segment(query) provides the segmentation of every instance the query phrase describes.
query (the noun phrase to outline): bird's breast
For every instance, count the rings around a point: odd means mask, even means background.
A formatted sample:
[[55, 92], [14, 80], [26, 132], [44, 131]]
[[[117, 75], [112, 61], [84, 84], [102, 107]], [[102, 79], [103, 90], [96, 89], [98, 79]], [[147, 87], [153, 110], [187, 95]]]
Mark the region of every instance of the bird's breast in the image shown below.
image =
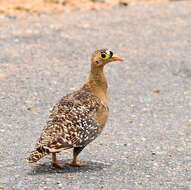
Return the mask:
[[99, 108], [98, 110], [94, 115], [94, 119], [96, 120], [100, 127], [99, 132], [100, 133], [101, 133], [105, 125], [108, 118], [109, 110], [108, 106], [107, 105], [102, 103]]

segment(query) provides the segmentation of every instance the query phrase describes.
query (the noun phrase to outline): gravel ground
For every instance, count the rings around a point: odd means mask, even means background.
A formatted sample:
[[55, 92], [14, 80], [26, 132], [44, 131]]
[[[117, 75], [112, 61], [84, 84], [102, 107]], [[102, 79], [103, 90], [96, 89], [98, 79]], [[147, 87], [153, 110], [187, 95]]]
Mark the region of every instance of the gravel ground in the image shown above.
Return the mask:
[[[0, 123], [0, 189], [11, 190], [53, 189], [92, 190], [98, 189], [111, 190], [187, 190], [191, 189], [191, 109], [191, 63], [191, 3], [187, 0], [162, 4], [155, 4], [133, 3], [126, 7], [120, 7], [109, 10], [90, 12], [79, 12], [56, 15], [43, 14], [39, 15], [31, 15], [24, 19], [19, 19], [8, 15], [0, 17], [0, 103]], [[72, 168], [67, 163], [71, 157], [71, 151], [66, 151], [59, 154], [59, 159], [67, 165], [64, 169], [56, 169], [51, 166], [49, 157], [42, 159], [38, 165], [28, 165], [25, 160], [26, 155], [32, 150], [42, 128], [48, 117], [49, 110], [62, 96], [80, 86], [88, 75], [90, 55], [93, 50], [108, 47], [125, 59], [125, 63], [117, 63], [109, 65], [105, 69], [109, 84], [110, 116], [106, 127], [102, 135], [91, 144], [80, 154], [79, 159], [88, 163], [85, 167], [77, 168]]]

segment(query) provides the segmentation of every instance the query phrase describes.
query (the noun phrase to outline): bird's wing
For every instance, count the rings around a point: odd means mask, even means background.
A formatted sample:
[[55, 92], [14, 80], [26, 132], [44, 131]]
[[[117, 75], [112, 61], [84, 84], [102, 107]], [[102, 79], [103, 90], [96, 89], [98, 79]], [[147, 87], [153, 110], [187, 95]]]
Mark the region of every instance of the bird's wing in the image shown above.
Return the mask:
[[65, 97], [61, 99], [59, 103], [55, 105], [50, 115], [50, 119], [47, 123], [46, 127], [44, 128], [40, 138], [36, 146], [38, 147], [41, 146], [45, 147], [51, 150], [65, 149], [77, 146], [82, 146], [86, 145], [96, 138], [98, 133], [99, 127], [98, 123], [92, 117], [94, 113], [98, 110], [101, 103], [98, 98], [91, 95], [91, 93], [82, 91], [77, 91], [77, 92]]

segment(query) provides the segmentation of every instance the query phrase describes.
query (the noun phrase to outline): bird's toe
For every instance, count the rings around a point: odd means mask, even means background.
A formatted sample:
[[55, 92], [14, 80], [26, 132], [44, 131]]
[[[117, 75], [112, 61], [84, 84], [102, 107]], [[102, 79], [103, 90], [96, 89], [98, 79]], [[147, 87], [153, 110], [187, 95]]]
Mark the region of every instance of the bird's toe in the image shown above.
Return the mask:
[[59, 162], [54, 162], [56, 163], [52, 163], [52, 167], [53, 166], [57, 168], [64, 168], [64, 164], [63, 164]]
[[69, 164], [70, 166], [79, 167], [87, 165], [83, 162], [78, 161], [78, 162], [71, 161]]

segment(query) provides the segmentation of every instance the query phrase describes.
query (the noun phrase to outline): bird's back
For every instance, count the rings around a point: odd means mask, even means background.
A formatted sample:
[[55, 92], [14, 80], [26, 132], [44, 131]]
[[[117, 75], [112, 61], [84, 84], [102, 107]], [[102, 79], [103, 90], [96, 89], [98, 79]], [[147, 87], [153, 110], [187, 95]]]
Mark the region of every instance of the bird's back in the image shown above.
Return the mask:
[[92, 94], [88, 87], [84, 86], [84, 87], [74, 92], [69, 94], [61, 99], [58, 104], [54, 106], [51, 112], [49, 120], [44, 128], [39, 140], [36, 145], [36, 147], [45, 147], [52, 151], [58, 151], [62, 149], [66, 149], [74, 147], [78, 147], [87, 145], [97, 137], [101, 131], [102, 126], [96, 121], [96, 117], [97, 113], [99, 113], [103, 106], [101, 100], [97, 97]]

